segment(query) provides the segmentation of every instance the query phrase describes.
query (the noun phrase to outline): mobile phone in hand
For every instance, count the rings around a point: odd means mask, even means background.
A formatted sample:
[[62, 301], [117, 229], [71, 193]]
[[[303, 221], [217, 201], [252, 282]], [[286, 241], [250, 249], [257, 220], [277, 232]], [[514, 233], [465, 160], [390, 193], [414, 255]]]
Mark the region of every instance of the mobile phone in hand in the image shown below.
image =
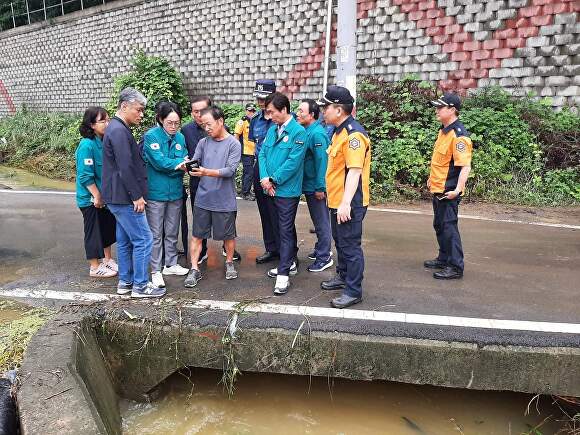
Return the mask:
[[185, 167], [186, 165], [187, 172], [191, 172], [194, 168], [195, 169], [199, 168], [199, 160], [190, 160], [185, 162]]

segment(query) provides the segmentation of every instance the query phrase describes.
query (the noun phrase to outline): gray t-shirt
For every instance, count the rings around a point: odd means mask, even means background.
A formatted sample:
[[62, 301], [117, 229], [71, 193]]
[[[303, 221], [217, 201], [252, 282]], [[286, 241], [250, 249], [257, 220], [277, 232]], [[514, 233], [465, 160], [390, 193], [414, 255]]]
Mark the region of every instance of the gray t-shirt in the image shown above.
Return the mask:
[[219, 170], [220, 177], [213, 177], [205, 176], [201, 176], [194, 203], [197, 207], [212, 211], [223, 212], [237, 211], [235, 183], [235, 175], [236, 169], [241, 159], [241, 146], [234, 136], [230, 135], [219, 142], [209, 136], [200, 140], [196, 148], [193, 158], [199, 160], [202, 167], [210, 169], [215, 169]]

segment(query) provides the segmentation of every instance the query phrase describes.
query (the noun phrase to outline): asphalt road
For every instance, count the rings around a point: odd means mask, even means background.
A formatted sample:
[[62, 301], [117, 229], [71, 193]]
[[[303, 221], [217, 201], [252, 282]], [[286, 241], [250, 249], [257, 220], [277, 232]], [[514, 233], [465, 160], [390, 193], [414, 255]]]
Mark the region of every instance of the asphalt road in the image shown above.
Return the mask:
[[[423, 260], [435, 257], [436, 241], [431, 225], [432, 216], [369, 211], [365, 220], [363, 244], [365, 259], [364, 301], [353, 309], [483, 318], [551, 322], [580, 323], [578, 296], [580, 289], [580, 230], [572, 229], [463, 219], [460, 223], [466, 262], [465, 277], [460, 281], [437, 281], [422, 265]], [[54, 195], [49, 193], [31, 194], [0, 193], [0, 286], [4, 289], [19, 288], [114, 293], [116, 280], [97, 280], [89, 278], [83, 248], [82, 217], [75, 205], [74, 196]], [[255, 202], [239, 201], [238, 224], [238, 249], [242, 254], [239, 279], [230, 281], [224, 279], [221, 243], [210, 241], [210, 257], [204, 269], [204, 278], [193, 291], [182, 287], [182, 277], [166, 277], [168, 292], [171, 297], [237, 301], [262, 299], [271, 303], [328, 307], [328, 301], [339, 293], [320, 291], [319, 282], [333, 275], [331, 270], [316, 274], [305, 271], [315, 236], [308, 232], [311, 225], [306, 206], [299, 207], [297, 229], [300, 242], [300, 272], [292, 281], [291, 291], [285, 297], [273, 297], [272, 292], [274, 280], [266, 276], [266, 271], [275, 265], [256, 265], [255, 257], [263, 252], [258, 214]], [[383, 334], [501, 344], [579, 345], [580, 339], [577, 335], [540, 334], [398, 324], [380, 325], [367, 322], [342, 321], [339, 328], [321, 320], [319, 328], [358, 333]], [[265, 325], [275, 316], [263, 316], [258, 322]]]

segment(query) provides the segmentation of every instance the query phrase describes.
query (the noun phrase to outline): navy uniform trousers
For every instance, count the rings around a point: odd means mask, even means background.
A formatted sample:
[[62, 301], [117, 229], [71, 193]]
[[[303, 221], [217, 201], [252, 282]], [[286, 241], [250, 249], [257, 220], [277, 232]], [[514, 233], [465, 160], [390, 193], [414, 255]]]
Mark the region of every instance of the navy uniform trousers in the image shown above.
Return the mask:
[[274, 206], [278, 220], [279, 238], [279, 250], [280, 258], [279, 265], [277, 269], [278, 274], [284, 276], [288, 276], [292, 263], [295, 259], [298, 251], [297, 242], [297, 234], [295, 224], [295, 220], [300, 198], [296, 197], [285, 198], [276, 196], [268, 198]]
[[346, 285], [344, 293], [349, 296], [358, 298], [362, 298], [362, 284], [364, 269], [364, 257], [361, 245], [362, 241], [362, 225], [368, 207], [351, 207], [351, 220], [344, 223], [338, 224], [337, 219], [337, 209], [330, 209], [331, 229], [337, 252], [337, 274], [345, 281]]
[[278, 226], [278, 218], [276, 209], [270, 197], [264, 193], [260, 181], [258, 160], [255, 158], [254, 171], [254, 193], [258, 207], [262, 228], [264, 245], [266, 251], [274, 253], [279, 253], [280, 246], [280, 242]]
[[432, 204], [433, 203], [434, 218], [433, 223], [439, 247], [438, 260], [456, 268], [462, 272], [464, 268], [464, 258], [461, 239], [458, 228], [458, 208], [461, 198], [450, 200], [445, 199], [440, 200], [433, 196]]

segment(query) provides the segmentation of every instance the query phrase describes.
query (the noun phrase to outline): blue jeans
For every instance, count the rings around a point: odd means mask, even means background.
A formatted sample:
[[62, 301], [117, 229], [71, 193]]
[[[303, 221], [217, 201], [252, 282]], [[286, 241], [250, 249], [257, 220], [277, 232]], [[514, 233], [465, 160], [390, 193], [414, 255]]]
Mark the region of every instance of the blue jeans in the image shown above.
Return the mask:
[[148, 269], [151, 255], [153, 240], [152, 234], [147, 221], [145, 212], [139, 213], [134, 211], [133, 205], [117, 204], [108, 204], [107, 206], [117, 220], [116, 236], [117, 240], [117, 251], [119, 271], [119, 283], [132, 284], [134, 289], [141, 289], [147, 285], [148, 279]]
[[331, 248], [331, 236], [330, 213], [326, 203], [326, 199], [322, 200], [318, 200], [313, 194], [305, 194], [306, 199], [311, 219], [314, 225], [317, 237], [317, 241], [315, 245], [315, 252], [316, 260], [325, 262], [329, 260]]

